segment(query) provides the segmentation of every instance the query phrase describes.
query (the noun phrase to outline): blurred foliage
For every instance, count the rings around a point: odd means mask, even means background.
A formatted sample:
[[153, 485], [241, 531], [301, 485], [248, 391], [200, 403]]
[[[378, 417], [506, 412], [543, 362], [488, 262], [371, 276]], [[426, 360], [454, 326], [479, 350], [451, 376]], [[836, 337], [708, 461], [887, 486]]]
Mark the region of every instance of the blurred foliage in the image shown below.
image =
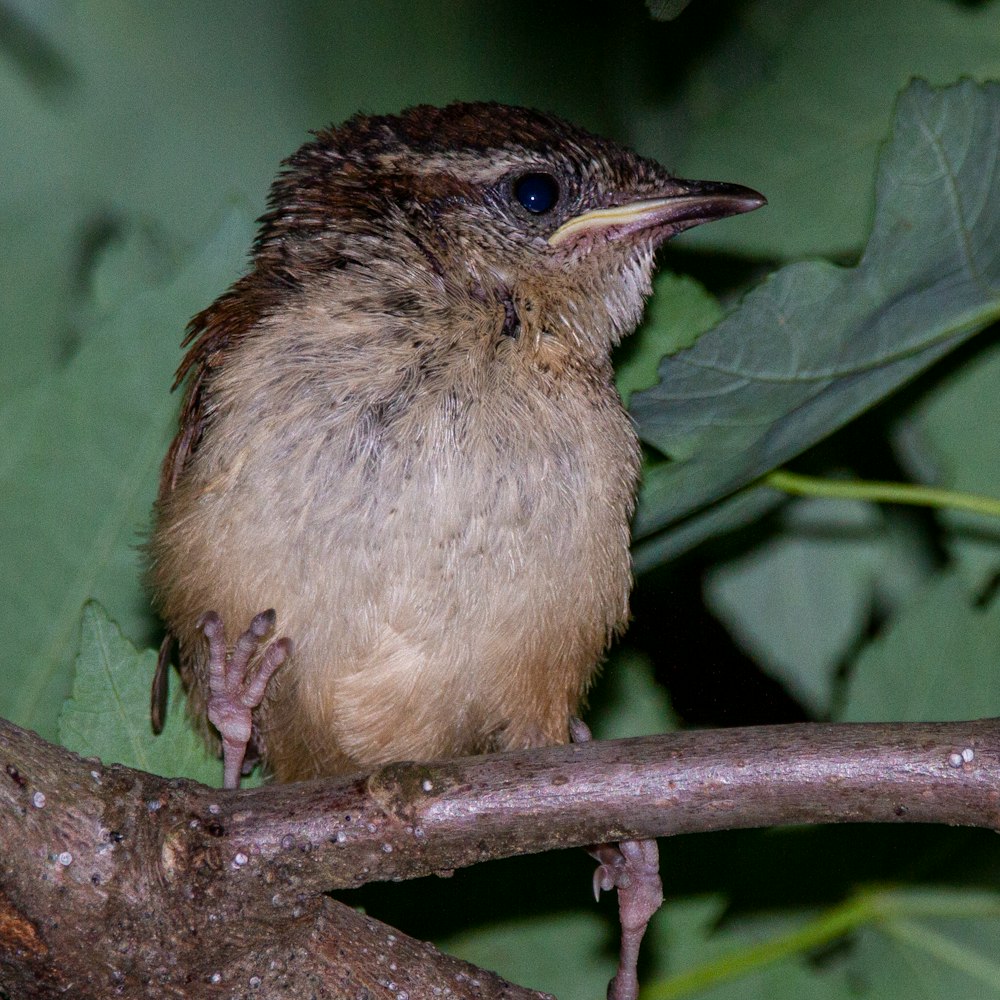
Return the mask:
[[[644, 329], [620, 355], [620, 380], [652, 449], [643, 510], [638, 622], [591, 697], [594, 729], [601, 738], [667, 729], [678, 723], [662, 681], [686, 670], [703, 686], [708, 718], [726, 718], [735, 689], [712, 682], [721, 658], [776, 685], [802, 718], [899, 719], [999, 714], [994, 651], [1000, 647], [1000, 528], [978, 517], [782, 498], [747, 481], [793, 456], [809, 472], [906, 479], [1000, 496], [1000, 352], [994, 324], [1000, 299], [1000, 112], [996, 88], [955, 83], [1000, 78], [1000, 3], [941, 0], [700, 0], [681, 2], [335, 2], [127, 4], [124, 0], [0, 0], [1, 349], [0, 570], [8, 584], [0, 615], [5, 651], [0, 714], [87, 752], [165, 772], [209, 775], [213, 766], [181, 723], [180, 693], [175, 691], [169, 736], [153, 741], [144, 717], [157, 628], [141, 584], [141, 544], [177, 402], [168, 393], [185, 321], [240, 273], [270, 176], [310, 129], [361, 111], [384, 112], [413, 103], [485, 98], [541, 106], [632, 144], [687, 176], [739, 180], [768, 194], [767, 209], [687, 233], [668, 248]], [[975, 832], [895, 829], [773, 831], [681, 838], [663, 844], [668, 897], [644, 955], [647, 996], [1000, 997], [996, 900], [986, 893], [1000, 873], [996, 838]], [[589, 903], [587, 862], [564, 854], [485, 866], [413, 885], [371, 886], [349, 898], [416, 935], [568, 1000], [601, 995], [615, 959], [614, 905]], [[765, 697], [744, 710], [765, 723], [778, 711]], [[691, 588], [701, 589], [711, 615], [689, 616]], [[873, 882], [901, 884], [888, 896], [856, 888]]]
[[647, 0], [647, 6], [651, 16], [659, 20], [670, 20], [680, 15], [680, 14], [691, 0]]

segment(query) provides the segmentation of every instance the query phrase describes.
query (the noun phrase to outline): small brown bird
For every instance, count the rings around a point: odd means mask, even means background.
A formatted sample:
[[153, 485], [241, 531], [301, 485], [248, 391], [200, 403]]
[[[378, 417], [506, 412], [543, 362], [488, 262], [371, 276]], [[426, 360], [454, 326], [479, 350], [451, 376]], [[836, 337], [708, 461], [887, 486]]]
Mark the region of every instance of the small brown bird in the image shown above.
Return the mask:
[[[236, 786], [248, 741], [280, 781], [362, 770], [393, 760], [434, 758], [563, 742], [608, 643], [627, 623], [630, 585], [629, 533], [639, 462], [637, 436], [615, 390], [609, 351], [640, 319], [658, 244], [686, 228], [760, 207], [765, 199], [743, 186], [675, 179], [660, 165], [543, 113], [484, 103], [412, 108], [395, 117], [359, 117], [318, 134], [287, 161], [273, 188], [253, 251], [252, 271], [192, 321], [178, 381], [188, 378], [178, 434], [165, 461], [150, 550], [155, 603], [177, 642], [191, 709], [207, 735], [221, 731], [228, 785]], [[276, 617], [286, 638], [265, 644]]]
[[[165, 462], [151, 548], [155, 604], [180, 646], [180, 664], [195, 717], [203, 721], [213, 694], [210, 664], [223, 674], [225, 651], [263, 608], [275, 608], [281, 631], [294, 639], [270, 657], [288, 659], [253, 712], [252, 743], [275, 779], [284, 781], [365, 769], [386, 762], [560, 743], [604, 652], [628, 619], [629, 535], [639, 458], [636, 434], [614, 388], [609, 351], [640, 319], [658, 244], [693, 225], [758, 208], [764, 198], [736, 185], [679, 180], [655, 163], [543, 113], [485, 103], [414, 107], [397, 116], [356, 118], [319, 134], [289, 159], [274, 185], [253, 251], [253, 270], [192, 321], [178, 380], [189, 378], [178, 433]], [[237, 687], [273, 620], [261, 617], [236, 651]]]

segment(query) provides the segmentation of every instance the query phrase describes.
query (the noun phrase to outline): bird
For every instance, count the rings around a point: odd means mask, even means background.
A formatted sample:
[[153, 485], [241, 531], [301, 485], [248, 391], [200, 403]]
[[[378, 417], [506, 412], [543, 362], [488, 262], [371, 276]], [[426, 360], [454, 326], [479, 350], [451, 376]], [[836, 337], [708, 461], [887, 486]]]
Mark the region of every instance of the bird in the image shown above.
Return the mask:
[[[564, 743], [608, 646], [627, 624], [632, 576], [628, 545], [641, 457], [636, 431], [615, 389], [611, 350], [640, 322], [660, 244], [684, 229], [759, 208], [765, 198], [743, 185], [679, 179], [658, 163], [545, 112], [481, 102], [414, 106], [394, 115], [360, 115], [318, 132], [285, 162], [272, 187], [245, 275], [191, 321], [175, 385], [185, 385], [178, 431], [164, 461], [149, 546], [149, 580], [169, 645], [176, 640], [190, 712], [207, 739], [222, 746], [227, 787], [237, 786], [247, 750], [279, 782], [359, 772], [384, 764]], [[153, 708], [161, 700], [168, 652], [162, 656]]]

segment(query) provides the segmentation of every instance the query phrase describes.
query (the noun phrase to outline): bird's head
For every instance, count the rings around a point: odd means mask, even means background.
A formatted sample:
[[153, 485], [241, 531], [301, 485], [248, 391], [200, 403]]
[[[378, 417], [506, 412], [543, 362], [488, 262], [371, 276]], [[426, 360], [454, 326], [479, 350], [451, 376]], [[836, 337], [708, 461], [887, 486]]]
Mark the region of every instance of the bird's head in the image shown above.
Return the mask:
[[349, 275], [352, 285], [380, 298], [388, 315], [472, 308], [489, 319], [474, 326], [488, 335], [538, 344], [547, 338], [568, 348], [607, 356], [610, 346], [636, 326], [650, 285], [654, 252], [665, 240], [694, 225], [753, 210], [766, 202], [760, 194], [739, 185], [677, 179], [659, 164], [547, 114], [490, 103], [460, 103], [441, 108], [419, 105], [394, 116], [356, 116], [337, 128], [322, 131], [288, 160], [275, 185], [255, 248], [256, 267], [292, 287]]

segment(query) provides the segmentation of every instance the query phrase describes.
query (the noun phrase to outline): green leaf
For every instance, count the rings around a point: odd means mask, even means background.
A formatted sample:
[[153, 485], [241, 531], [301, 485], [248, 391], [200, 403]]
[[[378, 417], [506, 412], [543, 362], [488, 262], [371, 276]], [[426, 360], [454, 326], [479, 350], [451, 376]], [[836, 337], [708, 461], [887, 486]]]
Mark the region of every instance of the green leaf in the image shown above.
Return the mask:
[[[1000, 428], [1000, 345], [992, 343], [942, 378], [918, 399], [901, 421], [895, 439], [909, 466], [909, 471], [918, 481], [1000, 499], [1000, 433], [978, 433], [979, 428]], [[946, 529], [941, 542], [955, 560], [960, 572], [972, 588], [985, 587], [1000, 570], [1000, 522], [976, 514], [944, 509], [936, 515]]]
[[[5, 439], [0, 468], [0, 575], [14, 582], [0, 606], [0, 626], [5, 642], [5, 683], [0, 689], [0, 715], [52, 737], [59, 706], [68, 691], [81, 607], [89, 598], [99, 599], [132, 637], [152, 640], [152, 618], [142, 581], [140, 546], [154, 499], [159, 465], [175, 426], [177, 399], [168, 392], [180, 356], [179, 342], [188, 318], [237, 276], [253, 231], [246, 211], [234, 210], [213, 238], [168, 285], [121, 297], [118, 310], [97, 328], [65, 368], [42, 375], [37, 384], [7, 397], [0, 406]], [[116, 301], [113, 276], [99, 269], [107, 305]], [[134, 288], [135, 274], [126, 267], [117, 287]]]
[[[838, 906], [810, 915], [792, 911], [740, 915], [717, 930], [719, 904], [714, 900], [694, 900], [666, 906], [657, 924], [659, 937], [671, 952], [670, 976], [645, 982], [642, 1000], [678, 1000], [683, 997], [704, 997], [716, 1000], [758, 997], [861, 998], [974, 996], [996, 997], [998, 964], [992, 954], [1000, 913], [1000, 898], [994, 893], [965, 890], [922, 889], [860, 890]], [[808, 962], [811, 953], [847, 938], [853, 946], [834, 961]]]
[[595, 910], [588, 913], [562, 914], [544, 919], [529, 919], [507, 922], [457, 935], [438, 943], [443, 950], [461, 959], [491, 970], [518, 984], [552, 993], [562, 1000], [592, 1000], [603, 995], [615, 968], [614, 959], [607, 949], [610, 931], [607, 923]]
[[653, 294], [648, 304], [644, 319], [639, 329], [622, 343], [615, 355], [616, 383], [626, 407], [633, 392], [650, 388], [656, 384], [662, 358], [694, 344], [698, 337], [720, 320], [722, 311], [716, 299], [694, 280], [688, 277], [662, 272], [654, 278]]
[[310, 30], [308, 14], [265, 3], [192, 7], [184, 12], [154, 4], [121, 5], [111, 0], [90, 0], [86, 3], [7, 1], [0, 24], [0, 132], [17, 139], [0, 144], [0, 249], [5, 265], [0, 271], [0, 388], [4, 393], [29, 386], [66, 362], [87, 336], [79, 317], [87, 305], [86, 273], [106, 242], [138, 219], [159, 219], [171, 242], [189, 242], [236, 197], [260, 204], [277, 164], [329, 110], [300, 65]]
[[996, 681], [996, 661], [1000, 643], [1000, 601], [994, 598], [986, 607], [979, 607], [956, 572], [940, 574], [913, 596], [881, 634], [864, 649], [852, 669], [843, 716], [846, 721], [942, 721], [994, 716], [1000, 713], [1000, 693]]
[[663, 361], [659, 385], [634, 396], [630, 404], [643, 438], [674, 459], [651, 470], [644, 483], [634, 531], [641, 538], [742, 487], [835, 430], [1000, 315], [1000, 167], [995, 153], [1000, 139], [1000, 83], [980, 86], [967, 81], [939, 92], [917, 81], [900, 96], [893, 134], [880, 162], [874, 227], [863, 258], [855, 268], [845, 269], [824, 262], [795, 264], [781, 270], [747, 296], [740, 307], [688, 349]]
[[157, 657], [153, 649], [139, 653], [95, 601], [84, 606], [80, 651], [77, 658], [71, 697], [64, 704], [59, 719], [60, 743], [83, 756], [96, 756], [106, 763], [118, 763], [167, 777], [186, 777], [215, 786], [221, 779], [221, 764], [210, 756], [185, 717], [183, 690], [175, 683], [169, 713], [162, 735], [153, 735], [149, 714], [149, 692]]
[[837, 672], [862, 633], [873, 609], [893, 610], [930, 570], [916, 559], [906, 536], [895, 530], [879, 508], [855, 501], [808, 500], [789, 504], [778, 517], [776, 534], [769, 542], [710, 569], [704, 578], [706, 604], [765, 671], [780, 681], [816, 716], [825, 717], [831, 713]]
[[678, 150], [675, 127], [646, 128], [644, 149], [676, 167], [681, 176], [729, 179], [756, 187], [769, 197], [769, 208], [751, 218], [702, 227], [683, 237], [687, 245], [764, 258], [792, 258], [857, 254], [872, 216], [870, 180], [898, 91], [913, 77], [943, 86], [965, 77], [984, 80], [1000, 77], [1000, 4], [946, 2], [939, 0], [825, 0], [822, 4], [793, 0], [766, 0], [733, 8], [733, 20], [709, 52], [702, 53], [684, 87], [683, 112], [689, 122], [684, 149]]
[[978, 1000], [1000, 1000], [1000, 964], [996, 951], [997, 934], [1000, 929], [1000, 897], [989, 891], [919, 888], [894, 890], [888, 897], [887, 916], [861, 929], [854, 939], [850, 962], [852, 980], [862, 988], [864, 997], [880, 998], [889, 996], [911, 998], [974, 997]]
[[657, 20], [672, 20], [679, 16], [688, 5], [691, 0], [647, 0], [647, 7], [652, 17]]
[[799, 911], [754, 916], [719, 926], [726, 909], [724, 900], [716, 896], [680, 900], [664, 906], [651, 925], [650, 951], [655, 949], [655, 964], [643, 982], [642, 1000], [675, 1000], [686, 997], [720, 1000], [769, 1000], [807, 996], [812, 1000], [846, 1000], [851, 994], [840, 971], [818, 970], [808, 966], [802, 945], [796, 946], [795, 935], [805, 923]]
[[664, 688], [656, 682], [650, 660], [626, 646], [616, 649], [607, 665], [591, 700], [595, 710], [587, 717], [595, 739], [608, 740], [659, 734], [676, 729], [678, 725]]

